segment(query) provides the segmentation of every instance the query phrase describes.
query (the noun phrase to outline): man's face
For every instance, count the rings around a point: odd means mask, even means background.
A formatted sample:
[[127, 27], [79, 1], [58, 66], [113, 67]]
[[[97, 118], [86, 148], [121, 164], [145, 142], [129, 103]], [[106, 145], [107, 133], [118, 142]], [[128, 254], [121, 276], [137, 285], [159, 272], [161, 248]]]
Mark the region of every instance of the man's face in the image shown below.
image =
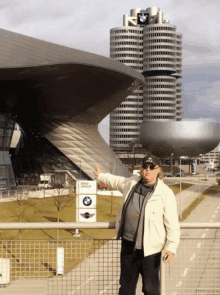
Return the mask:
[[153, 166], [155, 165], [149, 163], [145, 163], [144, 165], [145, 166], [141, 168], [142, 175], [143, 179], [146, 183], [153, 184], [156, 182], [159, 171], [160, 173], [160, 168], [157, 164], [157, 166]]

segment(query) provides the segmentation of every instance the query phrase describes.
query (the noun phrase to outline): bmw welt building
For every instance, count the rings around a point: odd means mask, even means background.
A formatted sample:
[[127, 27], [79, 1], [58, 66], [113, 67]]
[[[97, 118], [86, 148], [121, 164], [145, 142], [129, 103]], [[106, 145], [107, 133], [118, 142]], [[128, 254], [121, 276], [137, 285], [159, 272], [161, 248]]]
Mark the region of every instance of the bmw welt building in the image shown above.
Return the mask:
[[[135, 70], [109, 58], [104, 57], [54, 44], [0, 29], [0, 81], [1, 85], [0, 126], [0, 190], [9, 190], [16, 189], [18, 183], [36, 183], [40, 174], [62, 171], [69, 174], [74, 179], [94, 179], [93, 171], [97, 163], [103, 171], [110, 172], [128, 177], [128, 171], [105, 142], [98, 131], [98, 124], [128, 96], [144, 83], [144, 77]], [[13, 137], [17, 133], [22, 134], [18, 143]]]

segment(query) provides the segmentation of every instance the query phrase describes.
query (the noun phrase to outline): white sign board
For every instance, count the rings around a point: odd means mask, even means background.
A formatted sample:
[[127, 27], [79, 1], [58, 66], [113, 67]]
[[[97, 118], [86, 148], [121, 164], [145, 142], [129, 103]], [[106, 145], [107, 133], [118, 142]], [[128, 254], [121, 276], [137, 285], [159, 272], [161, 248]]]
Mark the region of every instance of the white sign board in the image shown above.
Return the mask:
[[97, 192], [97, 182], [95, 181], [78, 180], [77, 180], [76, 187], [76, 194], [96, 194]]
[[81, 180], [77, 180], [76, 185], [76, 222], [96, 222], [96, 202], [97, 186], [97, 182], [96, 180], [90, 181]]
[[0, 286], [5, 284], [9, 284], [10, 282], [10, 259], [8, 258], [0, 258]]
[[64, 274], [64, 248], [62, 247], [58, 247], [57, 250], [57, 274]]
[[209, 169], [214, 169], [214, 159], [209, 159]]

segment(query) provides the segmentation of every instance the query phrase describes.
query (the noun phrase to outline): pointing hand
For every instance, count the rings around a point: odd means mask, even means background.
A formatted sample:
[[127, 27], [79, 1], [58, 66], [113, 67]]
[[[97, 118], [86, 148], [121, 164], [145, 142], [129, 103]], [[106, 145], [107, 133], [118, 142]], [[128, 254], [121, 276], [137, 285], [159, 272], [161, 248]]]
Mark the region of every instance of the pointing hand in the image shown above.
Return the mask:
[[100, 172], [100, 169], [98, 165], [96, 165], [96, 170], [93, 171], [93, 172], [97, 177]]

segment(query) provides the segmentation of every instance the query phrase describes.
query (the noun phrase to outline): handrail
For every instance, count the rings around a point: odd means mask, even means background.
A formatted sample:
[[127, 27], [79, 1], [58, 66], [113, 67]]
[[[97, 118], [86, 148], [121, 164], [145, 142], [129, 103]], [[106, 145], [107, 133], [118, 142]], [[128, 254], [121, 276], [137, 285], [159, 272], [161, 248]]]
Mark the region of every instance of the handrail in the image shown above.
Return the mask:
[[25, 229], [89, 229], [93, 228], [102, 229], [115, 229], [115, 222], [94, 222], [96, 223], [88, 222], [12, 222], [10, 223], [0, 223], [0, 229], [3, 230]]
[[[0, 230], [4, 230], [25, 229], [89, 229], [93, 228], [102, 229], [115, 229], [115, 222], [13, 222], [9, 223], [0, 223]], [[213, 229], [220, 228], [220, 222], [204, 223], [197, 222], [193, 223], [190, 223], [180, 222], [180, 228], [183, 229], [192, 229], [211, 228]]]

